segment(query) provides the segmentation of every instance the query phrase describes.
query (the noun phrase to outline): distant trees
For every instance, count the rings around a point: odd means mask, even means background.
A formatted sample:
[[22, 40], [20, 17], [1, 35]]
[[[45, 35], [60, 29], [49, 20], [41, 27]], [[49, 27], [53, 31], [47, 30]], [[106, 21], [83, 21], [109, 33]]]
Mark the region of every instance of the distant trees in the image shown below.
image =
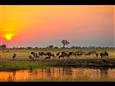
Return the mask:
[[38, 49], [38, 47], [35, 47], [35, 49]]
[[57, 45], [56, 47], [53, 48], [58, 49]]
[[65, 48], [65, 44], [66, 45], [70, 44], [70, 42], [66, 40], [62, 40], [61, 43], [63, 44], [63, 48]]
[[32, 47], [27, 47], [27, 49], [32, 49]]
[[70, 48], [75, 49], [76, 49], [76, 46], [73, 46]]
[[53, 45], [49, 45], [48, 48], [54, 48], [54, 46]]
[[48, 47], [45, 48], [55, 49], [58, 49], [58, 47], [53, 45], [49, 45]]

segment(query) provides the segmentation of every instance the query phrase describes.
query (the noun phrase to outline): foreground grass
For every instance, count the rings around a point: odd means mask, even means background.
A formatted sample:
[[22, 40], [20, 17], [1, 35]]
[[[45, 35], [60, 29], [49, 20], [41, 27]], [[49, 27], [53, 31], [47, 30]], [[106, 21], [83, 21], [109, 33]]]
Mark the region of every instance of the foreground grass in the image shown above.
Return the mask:
[[3, 61], [4, 60], [0, 61], [0, 70], [12, 70], [25, 69], [38, 68], [42, 68], [47, 66], [47, 67], [51, 64], [40, 62], [26, 61], [7, 61], [9, 60], [5, 61], [7, 60]]
[[57, 79], [45, 80], [46, 79], [42, 80], [44, 79], [40, 79], [38, 80], [31, 80], [17, 81], [13, 81], [16, 82], [115, 82], [115, 79], [76, 79], [78, 80], [71, 79], [67, 79], [63, 80]]
[[113, 66], [107, 66], [110, 64], [108, 63], [103, 63], [102, 61], [98, 62], [97, 63], [97, 59], [71, 59], [57, 60], [51, 59], [53, 60], [39, 60], [35, 61], [23, 60], [0, 60], [0, 70], [11, 70], [26, 69], [41, 68], [50, 67], [115, 67], [115, 59], [111, 59], [113, 62], [114, 60], [114, 62]]

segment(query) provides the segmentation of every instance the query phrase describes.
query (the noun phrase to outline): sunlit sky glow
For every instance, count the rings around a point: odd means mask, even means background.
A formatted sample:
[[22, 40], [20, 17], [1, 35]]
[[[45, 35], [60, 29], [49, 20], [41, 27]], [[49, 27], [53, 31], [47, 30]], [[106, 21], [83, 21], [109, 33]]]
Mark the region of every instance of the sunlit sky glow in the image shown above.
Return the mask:
[[8, 45], [8, 47], [16, 47], [31, 46], [36, 47], [34, 46], [43, 47], [50, 45], [54, 45], [62, 47], [61, 46], [61, 40], [65, 39], [70, 41], [70, 45], [68, 46], [106, 46], [111, 47], [115, 46], [114, 42], [115, 38], [115, 29], [114, 27], [115, 23], [114, 21], [115, 17], [114, 13], [115, 9], [114, 10], [115, 6], [100, 5], [97, 6], [79, 5], [32, 5], [28, 6], [20, 5], [14, 6], [16, 5], [0, 5], [0, 42], [4, 43]]

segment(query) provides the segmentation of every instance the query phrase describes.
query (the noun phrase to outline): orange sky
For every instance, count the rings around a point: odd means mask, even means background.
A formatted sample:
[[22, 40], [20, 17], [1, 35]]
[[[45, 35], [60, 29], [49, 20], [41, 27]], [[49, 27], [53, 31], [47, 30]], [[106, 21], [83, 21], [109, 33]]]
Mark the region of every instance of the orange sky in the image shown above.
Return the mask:
[[[0, 40], [4, 43], [8, 45], [9, 47], [18, 46], [47, 46], [50, 44], [61, 46], [60, 40], [65, 39], [69, 40], [71, 44], [69, 45], [92, 46], [110, 46], [108, 45], [113, 46], [114, 34], [115, 32], [112, 31], [114, 31], [113, 24], [112, 26], [115, 17], [113, 16], [114, 14], [114, 10], [115, 6], [97, 6], [73, 5], [32, 5], [29, 6], [25, 5], [16, 5], [18, 6], [12, 5], [14, 6], [8, 5], [1, 6], [3, 5], [0, 6], [0, 17], [1, 15], [0, 22], [1, 29], [0, 27]], [[4, 34], [5, 35], [7, 34], [13, 34], [13, 36], [11, 40], [5, 40]]]

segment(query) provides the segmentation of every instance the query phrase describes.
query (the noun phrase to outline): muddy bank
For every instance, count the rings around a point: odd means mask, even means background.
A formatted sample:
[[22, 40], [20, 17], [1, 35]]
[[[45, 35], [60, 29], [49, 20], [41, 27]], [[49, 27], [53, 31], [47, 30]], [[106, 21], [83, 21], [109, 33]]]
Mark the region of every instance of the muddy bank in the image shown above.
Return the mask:
[[[24, 68], [19, 68], [21, 69], [17, 68], [12, 68], [8, 67], [10, 68], [6, 67], [0, 67], [0, 71], [13, 71], [20, 70], [24, 70]], [[26, 68], [25, 67], [25, 69], [26, 69]]]
[[62, 67], [115, 67], [115, 59], [109, 59], [105, 60], [99, 59], [60, 59], [62, 60], [56, 59], [50, 59], [48, 60], [37, 60], [33, 62], [36, 62], [47, 63], [49, 67], [50, 66], [56, 66], [59, 67], [57, 66]]
[[102, 60], [96, 59], [98, 60], [90, 59], [85, 60], [87, 59], [82, 60], [84, 59], [81, 60], [71, 59], [66, 60], [68, 59], [64, 60], [43, 60], [41, 61], [47, 63], [47, 62], [52, 64], [52, 66], [58, 66], [65, 67], [63, 66], [70, 67], [115, 67], [115, 60], [111, 59], [106, 60]]
[[102, 60], [98, 59], [60, 59], [62, 60], [56, 59], [50, 59], [48, 60], [37, 60], [33, 61], [29, 60], [14, 60], [0, 61], [0, 71], [4, 70], [5, 71], [15, 70], [26, 69], [42, 68], [45, 67], [91, 67], [96, 68], [94, 67], [98, 68], [102, 67], [115, 68], [115, 59]]

